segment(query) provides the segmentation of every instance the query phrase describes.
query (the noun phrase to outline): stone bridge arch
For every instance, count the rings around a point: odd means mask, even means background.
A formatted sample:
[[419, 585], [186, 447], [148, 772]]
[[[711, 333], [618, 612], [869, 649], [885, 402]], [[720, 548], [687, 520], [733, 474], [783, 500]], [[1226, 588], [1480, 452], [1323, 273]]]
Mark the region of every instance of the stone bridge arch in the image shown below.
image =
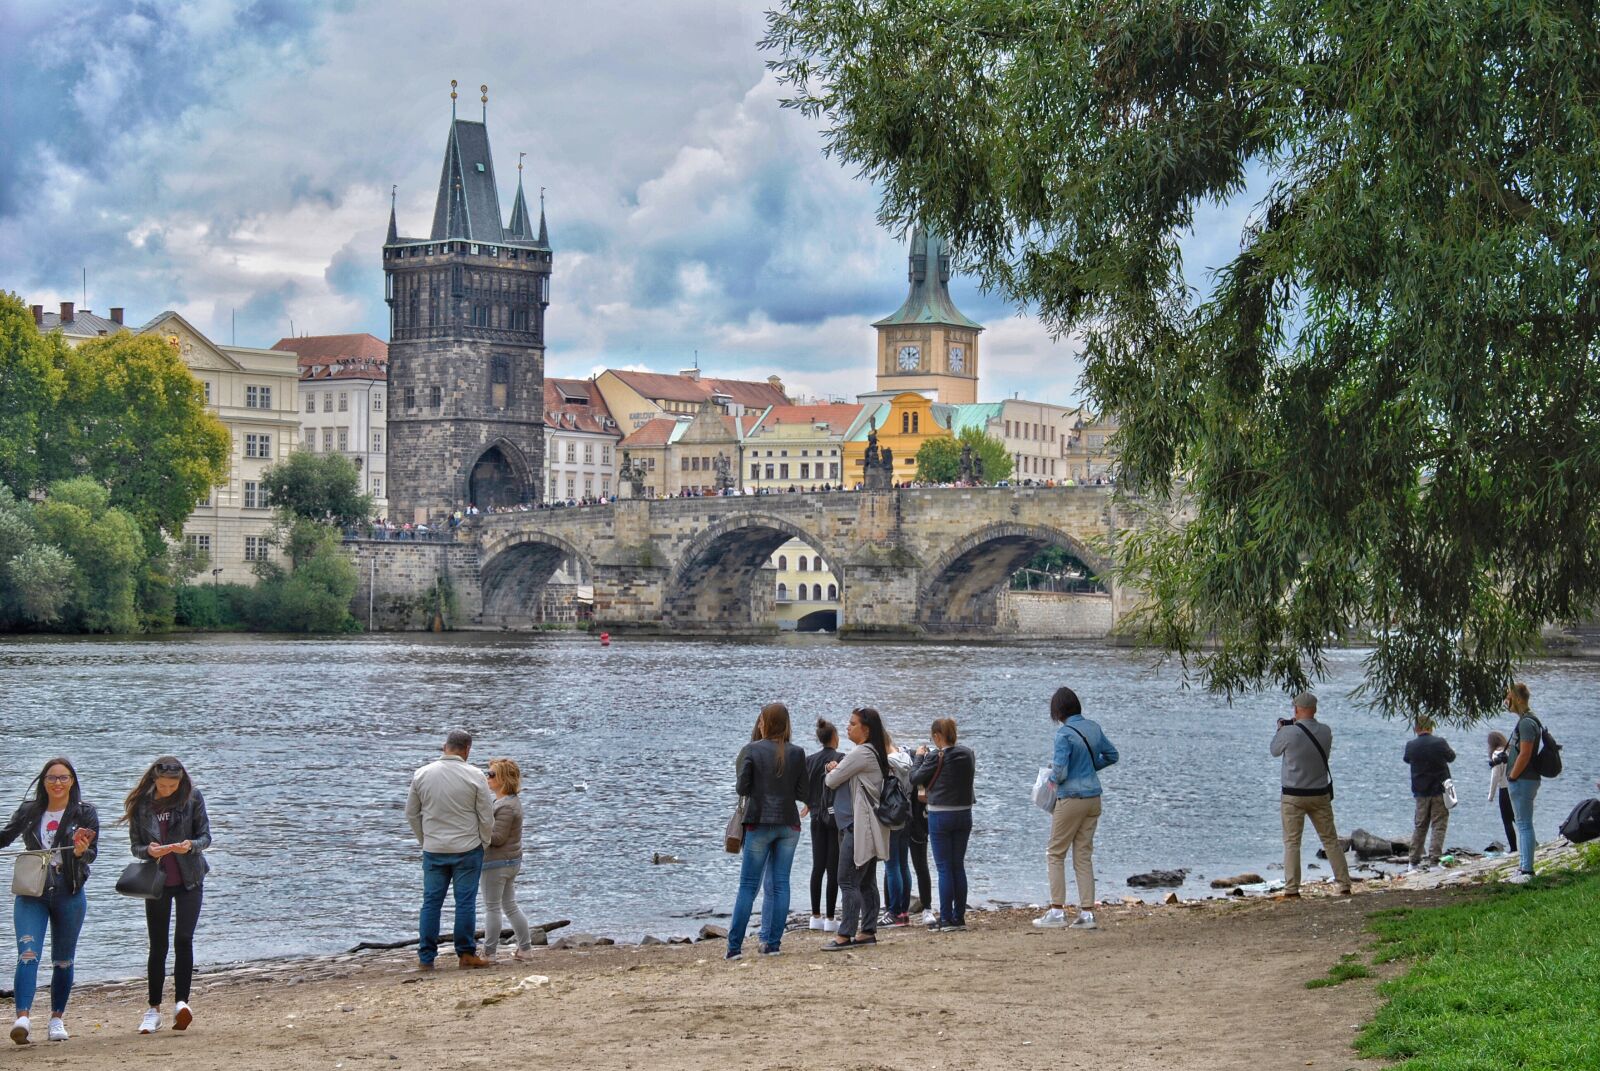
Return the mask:
[[729, 515], [698, 533], [679, 551], [668, 576], [662, 606], [663, 622], [674, 631], [739, 632], [766, 628], [776, 592], [758, 588], [757, 581], [771, 556], [785, 543], [794, 538], [808, 545], [834, 567], [842, 602], [845, 581], [831, 548], [815, 533], [798, 524], [766, 512]]
[[1052, 546], [1064, 549], [1097, 574], [1105, 575], [1112, 563], [1071, 532], [1053, 526], [1013, 522], [992, 523], [962, 536], [934, 557], [922, 571], [918, 584], [917, 623], [926, 632], [990, 630], [997, 624], [998, 598], [1014, 573], [1038, 553]]
[[482, 619], [484, 623], [508, 626], [533, 624], [539, 620], [545, 588], [563, 561], [571, 558], [580, 563], [584, 575], [593, 576], [591, 557], [583, 550], [562, 536], [546, 531], [513, 530], [494, 538], [486, 539], [480, 546], [479, 584], [482, 595]]

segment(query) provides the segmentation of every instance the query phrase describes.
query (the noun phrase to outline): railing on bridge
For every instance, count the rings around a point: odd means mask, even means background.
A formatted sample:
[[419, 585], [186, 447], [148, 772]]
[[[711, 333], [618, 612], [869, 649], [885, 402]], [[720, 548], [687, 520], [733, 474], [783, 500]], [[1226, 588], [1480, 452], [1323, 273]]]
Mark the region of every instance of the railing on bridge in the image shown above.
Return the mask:
[[365, 540], [445, 543], [454, 542], [457, 537], [457, 530], [446, 525], [434, 526], [414, 526], [410, 527], [371, 525], [355, 525], [344, 528], [343, 535], [344, 540]]

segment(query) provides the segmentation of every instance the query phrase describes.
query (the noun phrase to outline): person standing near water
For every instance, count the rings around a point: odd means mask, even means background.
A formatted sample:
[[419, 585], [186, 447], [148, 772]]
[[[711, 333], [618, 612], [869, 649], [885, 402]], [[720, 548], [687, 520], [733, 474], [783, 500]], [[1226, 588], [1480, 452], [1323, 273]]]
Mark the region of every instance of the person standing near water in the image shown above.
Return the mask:
[[[1449, 819], [1449, 810], [1444, 797], [1445, 783], [1451, 776], [1449, 765], [1457, 757], [1445, 740], [1433, 734], [1434, 724], [1431, 718], [1424, 716], [1415, 720], [1415, 737], [1407, 743], [1402, 757], [1411, 768], [1411, 788], [1415, 803], [1414, 826], [1409, 859], [1409, 870], [1416, 870], [1425, 858], [1429, 864], [1437, 865], [1443, 852]], [[1424, 840], [1429, 840], [1425, 857]]]
[[968, 888], [965, 859], [972, 826], [972, 809], [974, 805], [975, 757], [971, 749], [957, 743], [958, 727], [952, 718], [941, 718], [933, 721], [930, 734], [934, 747], [919, 749], [911, 777], [920, 795], [925, 795], [929, 838], [938, 874], [939, 905], [935, 919], [927, 925], [930, 930], [965, 930], [966, 897]]
[[877, 818], [875, 811], [887, 779], [892, 776], [887, 759], [888, 739], [879, 713], [871, 707], [853, 710], [845, 733], [855, 747], [840, 760], [827, 764], [824, 784], [835, 790], [835, 813], [838, 826], [841, 902], [841, 917], [835, 939], [822, 945], [825, 950], [835, 951], [855, 945], [875, 945], [879, 906], [876, 879], [876, 862], [889, 856], [889, 830]]
[[147, 968], [148, 1007], [138, 1028], [141, 1035], [159, 1031], [169, 937], [175, 909], [176, 919], [173, 932], [174, 1030], [185, 1031], [194, 1018], [189, 1005], [194, 964], [194, 937], [203, 902], [203, 880], [209, 869], [203, 853], [212, 843], [205, 801], [178, 758], [163, 755], [148, 768], [125, 799], [123, 819], [129, 826], [132, 853], [137, 859], [155, 861], [163, 873], [164, 885], [160, 898], [144, 901], [149, 945]]
[[[833, 810], [834, 792], [823, 783], [827, 765], [843, 757], [838, 749], [839, 735], [834, 723], [819, 717], [816, 727], [816, 735], [821, 748], [806, 759], [808, 791], [807, 812], [809, 816], [812, 847], [812, 867], [810, 877], [811, 917], [809, 929], [833, 932], [838, 928], [835, 918], [838, 888], [838, 836]], [[826, 894], [824, 915], [824, 885]]]
[[423, 898], [419, 921], [419, 970], [433, 971], [437, 951], [441, 913], [447, 888], [453, 890], [455, 905], [453, 939], [460, 969], [488, 967], [489, 961], [476, 955], [476, 901], [482, 874], [485, 846], [493, 839], [494, 803], [485, 775], [467, 762], [473, 738], [463, 730], [449, 732], [440, 758], [418, 769], [413, 776], [406, 808], [407, 819], [422, 849]]
[[512, 954], [512, 960], [521, 960], [532, 951], [529, 923], [515, 900], [515, 882], [523, 860], [523, 834], [524, 814], [520, 796], [520, 766], [509, 758], [490, 759], [486, 777], [494, 794], [494, 827], [485, 853], [483, 875], [481, 881], [485, 910], [485, 937], [483, 958], [491, 962], [496, 958], [502, 927], [502, 913], [511, 924], [517, 945]]
[[726, 959], [739, 959], [757, 891], [765, 885], [758, 950], [764, 955], [778, 955], [788, 915], [790, 895], [790, 875], [800, 830], [798, 803], [807, 796], [806, 758], [802, 749], [791, 743], [789, 709], [779, 702], [763, 706], [757, 728], [760, 739], [744, 746], [740, 753], [736, 787], [738, 795], [746, 799], [739, 885], [727, 940]]
[[1508, 879], [1512, 883], [1525, 883], [1534, 875], [1534, 855], [1537, 845], [1533, 825], [1534, 801], [1542, 780], [1535, 758], [1540, 744], [1542, 726], [1530, 710], [1530, 694], [1527, 685], [1518, 681], [1508, 688], [1505, 700], [1506, 709], [1517, 716], [1517, 724], [1509, 740], [1506, 753], [1508, 790], [1513, 810], [1518, 843], [1519, 871]]
[[1334, 737], [1330, 728], [1316, 719], [1317, 697], [1307, 690], [1294, 698], [1292, 719], [1280, 719], [1269, 750], [1272, 756], [1282, 758], [1280, 811], [1284, 845], [1285, 888], [1280, 897], [1292, 900], [1300, 896], [1302, 853], [1301, 846], [1305, 819], [1309, 816], [1333, 868], [1339, 894], [1348, 896], [1352, 889], [1347, 860], [1337, 834], [1332, 802], [1333, 786], [1329, 761]]
[[84, 886], [97, 853], [98, 816], [94, 807], [82, 801], [75, 770], [69, 760], [60, 757], [49, 760], [35, 780], [35, 796], [20, 806], [0, 834], [0, 849], [21, 837], [27, 850], [62, 849], [50, 858], [43, 895], [14, 897], [14, 919], [18, 951], [14, 979], [14, 1005], [18, 1014], [9, 1036], [18, 1045], [31, 1042], [31, 1010], [36, 991], [39, 959], [48, 930], [53, 968], [50, 989], [51, 1010], [47, 1028], [49, 1041], [68, 1041], [64, 1015], [73, 985], [75, 951], [86, 913]]
[[1514, 853], [1518, 851], [1518, 843], [1515, 826], [1515, 820], [1506, 777], [1506, 768], [1509, 756], [1507, 736], [1497, 731], [1490, 731], [1487, 738], [1489, 755], [1490, 776], [1488, 802], [1497, 803], [1507, 840], [1507, 851]]
[[1079, 906], [1078, 917], [1070, 923], [1071, 928], [1095, 929], [1094, 907], [1093, 839], [1102, 810], [1102, 789], [1097, 772], [1118, 762], [1120, 755], [1096, 722], [1083, 717], [1080, 698], [1068, 687], [1059, 688], [1052, 696], [1049, 715], [1059, 726], [1054, 739], [1052, 776], [1057, 792], [1046, 855], [1052, 907], [1032, 923], [1041, 928], [1067, 927], [1065, 861], [1069, 848], [1072, 854]]

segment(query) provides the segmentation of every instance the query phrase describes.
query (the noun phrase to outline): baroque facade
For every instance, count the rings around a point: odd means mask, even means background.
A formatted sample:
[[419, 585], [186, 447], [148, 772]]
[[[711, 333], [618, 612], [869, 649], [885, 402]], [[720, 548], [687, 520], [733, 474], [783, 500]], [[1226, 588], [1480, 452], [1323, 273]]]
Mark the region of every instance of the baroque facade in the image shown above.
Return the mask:
[[470, 503], [484, 509], [537, 500], [544, 484], [544, 392], [545, 314], [549, 302], [552, 255], [542, 204], [536, 228], [525, 200], [520, 169], [510, 222], [504, 224], [485, 122], [451, 118], [432, 227], [427, 237], [400, 237], [393, 205], [383, 257], [391, 319], [389, 358], [389, 498], [391, 518], [419, 521]]

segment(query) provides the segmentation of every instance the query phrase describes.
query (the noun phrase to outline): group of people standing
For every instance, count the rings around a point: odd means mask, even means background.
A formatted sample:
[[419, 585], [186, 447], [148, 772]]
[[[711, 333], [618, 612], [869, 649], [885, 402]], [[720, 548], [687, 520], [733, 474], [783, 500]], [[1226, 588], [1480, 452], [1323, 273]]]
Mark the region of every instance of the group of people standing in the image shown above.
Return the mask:
[[[99, 817], [96, 808], [84, 799], [76, 770], [68, 759], [58, 756], [47, 761], [8, 823], [0, 831], [0, 849], [21, 838], [27, 851], [45, 854], [43, 880], [36, 892], [15, 894], [13, 914], [17, 944], [14, 992], [16, 1018], [9, 1037], [18, 1045], [30, 1044], [39, 964], [48, 934], [52, 967], [46, 1035], [51, 1042], [68, 1040], [65, 1016], [74, 981], [74, 955], [88, 913], [84, 888], [98, 853]], [[174, 1010], [172, 1029], [185, 1030], [194, 1019], [189, 1003], [194, 964], [194, 937], [204, 898], [204, 880], [209, 868], [204, 854], [212, 842], [204, 798], [177, 757], [162, 756], [149, 767], [126, 796], [120, 821], [128, 826], [134, 868], [154, 866], [154, 883], [142, 889], [149, 942], [147, 969], [148, 1006], [138, 1031], [147, 1035], [160, 1029], [169, 944], [173, 956]]]

